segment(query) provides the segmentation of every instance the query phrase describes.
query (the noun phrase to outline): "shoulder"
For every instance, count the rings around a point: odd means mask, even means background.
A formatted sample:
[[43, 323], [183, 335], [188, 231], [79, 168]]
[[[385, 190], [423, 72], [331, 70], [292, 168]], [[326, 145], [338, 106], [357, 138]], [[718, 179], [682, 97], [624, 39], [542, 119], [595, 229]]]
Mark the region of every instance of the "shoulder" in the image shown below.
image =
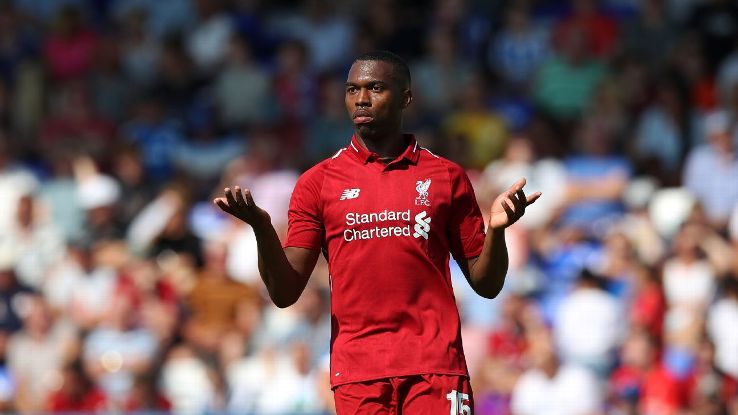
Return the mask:
[[448, 159], [434, 153], [430, 150], [424, 147], [419, 147], [420, 153], [420, 163], [432, 164], [447, 171], [452, 178], [464, 177], [466, 174], [465, 170], [458, 164]]
[[700, 164], [705, 164], [710, 166], [713, 164], [715, 157], [715, 153], [709, 144], [700, 144], [692, 149], [688, 154], [686, 163], [689, 165]]

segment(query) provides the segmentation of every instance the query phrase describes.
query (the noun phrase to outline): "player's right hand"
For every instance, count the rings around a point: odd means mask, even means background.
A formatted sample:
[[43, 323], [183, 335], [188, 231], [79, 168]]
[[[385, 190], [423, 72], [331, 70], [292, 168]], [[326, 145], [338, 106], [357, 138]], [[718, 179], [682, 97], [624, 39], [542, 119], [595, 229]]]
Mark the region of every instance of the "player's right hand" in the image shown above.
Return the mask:
[[223, 211], [247, 223], [253, 227], [256, 227], [270, 223], [270, 217], [268, 213], [256, 205], [250, 192], [248, 189], [242, 191], [239, 186], [234, 186], [233, 189], [229, 188], [224, 189], [225, 197], [221, 197], [215, 198], [213, 202]]

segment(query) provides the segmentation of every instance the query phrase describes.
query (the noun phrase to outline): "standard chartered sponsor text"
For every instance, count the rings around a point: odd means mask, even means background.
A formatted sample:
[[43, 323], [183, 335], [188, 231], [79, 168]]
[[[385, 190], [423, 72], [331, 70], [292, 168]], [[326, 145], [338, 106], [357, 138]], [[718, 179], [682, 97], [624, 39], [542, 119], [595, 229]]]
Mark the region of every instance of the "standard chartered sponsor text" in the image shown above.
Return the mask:
[[[370, 228], [362, 229], [345, 229], [343, 234], [346, 241], [362, 240], [395, 236], [411, 236], [411, 227], [410, 223], [411, 217], [410, 209], [403, 211], [384, 210], [379, 212], [365, 213], [356, 213], [352, 212], [346, 214], [346, 225], [351, 226], [365, 224], [378, 223], [379, 225]], [[397, 221], [405, 222], [405, 225], [382, 226], [380, 222]]]

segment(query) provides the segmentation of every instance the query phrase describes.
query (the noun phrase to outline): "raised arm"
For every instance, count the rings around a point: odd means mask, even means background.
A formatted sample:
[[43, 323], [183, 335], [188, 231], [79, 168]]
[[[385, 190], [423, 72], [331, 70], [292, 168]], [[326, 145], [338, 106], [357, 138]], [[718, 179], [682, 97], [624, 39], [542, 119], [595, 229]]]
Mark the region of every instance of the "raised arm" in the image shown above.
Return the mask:
[[509, 226], [516, 222], [525, 212], [526, 207], [535, 202], [541, 195], [540, 191], [526, 197], [523, 188], [527, 181], [523, 177], [506, 191], [498, 196], [493, 203], [491, 209], [490, 219], [482, 251], [479, 257], [457, 261], [473, 289], [480, 295], [486, 298], [495, 298], [499, 293], [503, 286], [509, 263], [504, 230]]
[[249, 190], [242, 190], [236, 185], [232, 191], [229, 187], [224, 189], [225, 197], [215, 198], [214, 203], [224, 211], [252, 226], [257, 242], [259, 269], [261, 277], [274, 304], [281, 308], [287, 307], [295, 303], [303, 291], [316, 264], [319, 254], [319, 250], [292, 247], [282, 248], [278, 235], [271, 222], [271, 218], [267, 212], [256, 205]]

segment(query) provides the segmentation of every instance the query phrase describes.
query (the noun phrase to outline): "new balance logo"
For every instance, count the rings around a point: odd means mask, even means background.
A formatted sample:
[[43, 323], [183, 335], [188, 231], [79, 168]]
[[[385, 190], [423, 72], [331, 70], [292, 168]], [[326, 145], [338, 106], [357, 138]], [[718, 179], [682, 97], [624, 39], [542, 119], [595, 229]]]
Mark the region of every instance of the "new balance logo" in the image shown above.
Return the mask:
[[422, 237], [427, 240], [428, 238], [428, 232], [430, 229], [431, 216], [426, 218], [427, 212], [423, 211], [415, 216], [415, 221], [413, 237], [416, 238]]
[[360, 189], [356, 188], [352, 189], [345, 189], [342, 193], [339, 200], [343, 200], [354, 199], [358, 197], [360, 192]]

